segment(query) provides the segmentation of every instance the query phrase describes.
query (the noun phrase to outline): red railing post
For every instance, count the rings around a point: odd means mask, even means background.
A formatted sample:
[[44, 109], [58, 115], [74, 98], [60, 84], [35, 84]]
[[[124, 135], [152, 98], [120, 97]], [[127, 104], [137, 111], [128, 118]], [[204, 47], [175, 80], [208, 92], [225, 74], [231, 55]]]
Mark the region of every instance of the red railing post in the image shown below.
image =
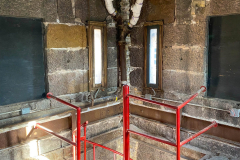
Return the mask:
[[[74, 146], [72, 147], [73, 151], [73, 160], [76, 160], [76, 147]], [[72, 138], [73, 142], [77, 143], [76, 142], [75, 133], [73, 131]]]
[[93, 160], [95, 160], [95, 145], [93, 145]]
[[81, 160], [81, 109], [79, 108], [77, 108], [77, 160]]
[[86, 126], [88, 123], [88, 121], [87, 121], [84, 126], [84, 138], [85, 136], [84, 141], [84, 160], [86, 160]]
[[129, 96], [128, 98], [129, 91], [129, 87], [128, 85], [124, 85], [123, 88], [123, 148], [124, 160], [129, 160], [130, 158], [130, 139], [128, 129], [129, 131]]
[[180, 142], [180, 117], [181, 119], [180, 115], [181, 117], [180, 112], [181, 109], [177, 109], [176, 112], [176, 144], [177, 148], [176, 159], [179, 160], [180, 160], [181, 147]]

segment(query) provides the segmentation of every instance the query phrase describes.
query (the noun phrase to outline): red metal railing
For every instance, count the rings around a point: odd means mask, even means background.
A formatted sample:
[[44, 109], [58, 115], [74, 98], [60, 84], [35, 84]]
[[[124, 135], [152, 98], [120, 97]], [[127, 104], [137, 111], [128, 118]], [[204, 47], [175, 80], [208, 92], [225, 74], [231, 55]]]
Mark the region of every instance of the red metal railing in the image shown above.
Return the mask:
[[[165, 143], [169, 145], [177, 147], [177, 151], [176, 160], [180, 160], [180, 154], [181, 146], [187, 143], [198, 136], [202, 134], [213, 127], [217, 127], [218, 124], [215, 121], [209, 126], [185, 140], [181, 142], [180, 139], [180, 118], [181, 120], [180, 114], [180, 110], [198, 95], [202, 92], [206, 92], [206, 87], [202, 86], [201, 89], [187, 100], [180, 105], [178, 106], [174, 106], [166, 104], [151, 100], [139, 97], [132, 95], [129, 94], [129, 87], [130, 86], [127, 85], [123, 86], [123, 137], [124, 143], [123, 141], [124, 147], [123, 153], [124, 155], [124, 160], [129, 160], [130, 158], [130, 133], [138, 135], [160, 142]], [[176, 144], [162, 139], [151, 136], [133, 131], [129, 129], [129, 98], [131, 98], [139, 100], [150, 103], [159, 105], [170, 108], [176, 110], [176, 131], [177, 129], [176, 136]]]
[[[202, 134], [213, 127], [217, 127], [218, 124], [215, 121], [210, 125], [192, 136], [181, 142], [180, 139], [180, 110], [187, 104], [192, 100], [199, 94], [206, 91], [206, 87], [202, 86], [200, 90], [179, 106], [174, 106], [143, 98], [132, 95], [129, 94], [129, 86], [125, 85], [123, 88], [123, 154], [110, 148], [104, 146], [86, 139], [86, 129], [88, 122], [86, 122], [81, 125], [81, 108], [71, 104], [58, 98], [54, 96], [50, 93], [47, 94], [47, 98], [52, 98], [77, 110], [77, 127], [72, 133], [72, 141], [65, 138], [42, 126], [38, 124], [35, 125], [35, 127], [43, 130], [50, 134], [55, 136], [65, 141], [73, 146], [73, 159], [81, 160], [81, 141], [85, 142], [84, 143], [84, 160], [86, 160], [86, 143], [93, 144], [93, 159], [95, 160], [95, 152], [96, 146], [106, 149], [114, 153], [114, 160], [115, 160], [116, 154], [123, 156], [124, 160], [133, 160], [130, 157], [130, 133], [138, 135], [160, 142], [173, 146], [177, 147], [177, 160], [180, 160], [180, 150], [182, 146], [198, 136]], [[130, 124], [129, 119], [129, 98], [132, 98], [146, 102], [159, 105], [170, 108], [176, 110], [176, 143], [175, 143], [151, 136], [130, 130], [129, 125]], [[81, 127], [85, 128], [84, 129], [84, 135], [85, 136], [81, 137]], [[77, 131], [77, 136], [76, 134]]]
[[[51, 94], [53, 93], [48, 93], [47, 96], [47, 98], [51, 98], [56, 100], [77, 110], [77, 127], [72, 133], [72, 139], [73, 141], [66, 139], [68, 138], [63, 137], [44, 127], [39, 124], [35, 124], [34, 128], [43, 130], [52, 135], [57, 137], [66, 142], [72, 145], [73, 145], [73, 159], [76, 160], [81, 160], [81, 141], [84, 141], [84, 160], [86, 160], [86, 143], [92, 144], [93, 146], [93, 156], [94, 160], [95, 160], [95, 147], [97, 146], [105, 149], [110, 151], [114, 153], [114, 160], [115, 160], [116, 154], [121, 155], [119, 156], [124, 156], [123, 154], [110, 148], [104, 146], [94, 142], [90, 141], [86, 139], [86, 129], [88, 122], [88, 121], [84, 123], [81, 126], [81, 108], [71, 104], [56, 97]], [[84, 135], [85, 136], [81, 137], [81, 127], [85, 128], [84, 129]], [[77, 131], [77, 136], [76, 134]], [[77, 152], [77, 157], [76, 155]]]

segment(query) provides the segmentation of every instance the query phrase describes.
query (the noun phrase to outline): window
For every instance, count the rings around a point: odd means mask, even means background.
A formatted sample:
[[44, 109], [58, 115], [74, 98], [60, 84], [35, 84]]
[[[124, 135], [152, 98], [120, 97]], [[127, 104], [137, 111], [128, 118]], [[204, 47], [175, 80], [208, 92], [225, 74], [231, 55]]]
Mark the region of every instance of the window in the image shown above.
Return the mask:
[[144, 31], [145, 51], [145, 79], [144, 84], [146, 88], [152, 88], [161, 90], [162, 88], [162, 52], [161, 54], [162, 48], [162, 27], [163, 23], [161, 22], [150, 22], [145, 24]]
[[240, 67], [239, 63], [240, 59], [240, 27], [239, 29], [240, 21], [240, 15], [230, 15], [228, 16], [224, 16], [210, 17], [209, 26], [209, 35], [208, 68], [208, 83], [207, 96], [209, 97], [234, 100], [240, 101], [240, 96], [239, 92], [240, 84]]
[[88, 32], [89, 48], [89, 83], [90, 81], [89, 89], [90, 91], [100, 87], [105, 87], [107, 82], [107, 52], [106, 47], [107, 49], [106, 36], [106, 22], [94, 22], [90, 21], [89, 24]]
[[9, 104], [22, 102], [39, 99], [43, 98], [45, 94], [45, 76], [44, 57], [43, 36], [42, 19], [19, 18], [7, 17], [0, 17], [0, 58], [0, 76], [1, 74], [0, 83], [0, 105], [5, 105]]

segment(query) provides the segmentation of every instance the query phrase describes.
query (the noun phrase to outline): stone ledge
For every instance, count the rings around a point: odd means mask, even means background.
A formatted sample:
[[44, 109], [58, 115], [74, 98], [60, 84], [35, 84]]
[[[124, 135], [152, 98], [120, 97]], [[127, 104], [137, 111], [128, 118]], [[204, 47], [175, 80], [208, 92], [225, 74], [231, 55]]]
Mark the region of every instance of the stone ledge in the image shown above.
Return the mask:
[[[220, 153], [227, 156], [227, 157], [238, 158], [240, 157], [240, 146], [237, 142], [236, 145], [222, 141], [219, 138], [211, 136], [207, 136], [206, 134], [203, 134], [186, 144], [208, 151], [214, 154], [219, 153]], [[175, 134], [176, 132], [175, 127], [169, 125], [163, 124], [162, 123], [137, 116], [132, 115], [130, 119], [130, 123], [145, 131], [154, 135], [155, 136], [161, 136], [167, 139], [171, 140], [175, 140]], [[182, 140], [186, 139], [194, 134], [194, 132], [189, 131], [181, 129], [181, 140]], [[161, 131], [161, 134], [159, 134], [159, 131]]]

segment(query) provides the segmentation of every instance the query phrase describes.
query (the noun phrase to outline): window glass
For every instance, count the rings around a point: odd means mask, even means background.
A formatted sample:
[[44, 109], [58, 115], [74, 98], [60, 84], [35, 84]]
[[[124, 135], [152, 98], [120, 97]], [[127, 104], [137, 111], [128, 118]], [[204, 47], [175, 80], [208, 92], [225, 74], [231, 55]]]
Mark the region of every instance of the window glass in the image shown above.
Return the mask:
[[95, 77], [95, 84], [101, 84], [102, 76], [102, 42], [101, 33], [101, 29], [94, 29], [94, 55], [95, 75], [94, 73]]
[[156, 61], [157, 61], [156, 57], [157, 53], [157, 29], [150, 29], [150, 36], [149, 57], [149, 83], [152, 84], [156, 84], [157, 76], [157, 66]]

